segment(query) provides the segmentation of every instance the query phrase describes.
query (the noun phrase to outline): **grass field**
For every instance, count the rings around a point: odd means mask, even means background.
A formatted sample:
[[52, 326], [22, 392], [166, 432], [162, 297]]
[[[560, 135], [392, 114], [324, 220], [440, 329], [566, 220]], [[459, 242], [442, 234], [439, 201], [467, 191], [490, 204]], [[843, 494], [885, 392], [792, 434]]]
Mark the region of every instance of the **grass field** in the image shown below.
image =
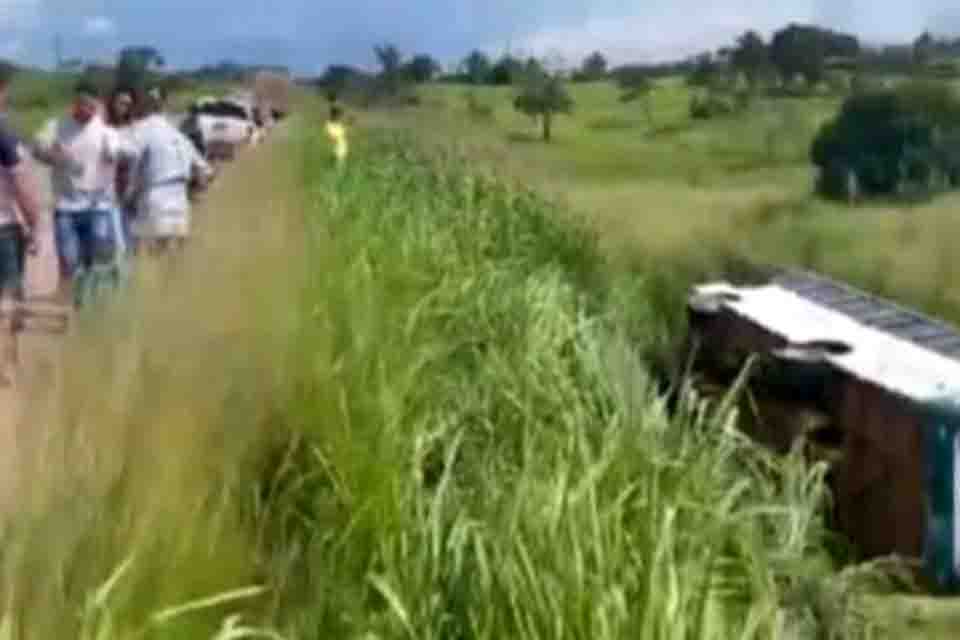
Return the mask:
[[3, 532], [2, 633], [19, 638], [620, 638], [756, 638], [863, 637], [892, 623], [884, 616], [865, 618], [863, 595], [889, 589], [880, 570], [838, 571], [845, 552], [824, 527], [822, 469], [807, 469], [798, 458], [775, 459], [738, 435], [724, 406], [708, 409], [691, 400], [673, 417], [658, 398], [631, 332], [657, 315], [643, 282], [610, 279], [598, 246], [541, 196], [479, 175], [467, 163], [417, 153], [414, 140], [375, 131], [360, 143], [353, 168], [336, 175], [316, 127], [305, 127], [242, 161], [202, 211], [201, 239], [179, 265], [144, 264], [132, 289], [107, 308], [89, 310], [67, 347], [61, 386], [38, 387], [30, 427], [20, 445], [19, 503]]
[[960, 207], [960, 195], [949, 195], [921, 204], [876, 203], [853, 208], [825, 202], [812, 195], [814, 175], [808, 149], [818, 127], [838, 109], [840, 99], [826, 98], [763, 100], [743, 115], [708, 121], [693, 121], [687, 113], [691, 91], [678, 80], [665, 80], [653, 96], [653, 127], [640, 104], [621, 104], [617, 88], [609, 84], [571, 85], [576, 104], [573, 116], [559, 118], [552, 144], [539, 142], [537, 124], [511, 109], [512, 89], [475, 89], [478, 101], [492, 108], [493, 119], [473, 116], [467, 106], [466, 87], [441, 86], [425, 90], [425, 107], [383, 120], [375, 114], [368, 116], [379, 124], [413, 128], [421, 139], [460, 145], [480, 166], [495, 167], [505, 176], [535, 184], [575, 209], [597, 230], [604, 245], [627, 262], [653, 255], [662, 263], [673, 261], [700, 265], [696, 271], [708, 272], [717, 257], [735, 253], [759, 261], [800, 265], [824, 271], [955, 320], [960, 320], [960, 257], [950, 242], [960, 231], [954, 212]]
[[[507, 93], [481, 95], [496, 106], [494, 122], [472, 122], [458, 89], [434, 88], [423, 108], [406, 114], [363, 113], [347, 171], [335, 172], [312, 103], [272, 143], [241, 159], [201, 210], [199, 240], [178, 264], [146, 263], [116, 303], [85, 313], [67, 346], [61, 384], [38, 387], [18, 453], [17, 506], [3, 531], [0, 638], [247, 638], [670, 639], [954, 638], [955, 606], [884, 598], [906, 590], [894, 566], [848, 566], [849, 549], [827, 529], [824, 469], [767, 453], [739, 434], [729, 403], [708, 406], [691, 394], [671, 413], [658, 393], [648, 356], [668, 340], [685, 284], [733, 251], [820, 265], [866, 280], [884, 247], [899, 247], [887, 287], [940, 304], [949, 299], [952, 258], [930, 256], [934, 240], [951, 229], [949, 198], [907, 212], [880, 206], [851, 211], [812, 200], [805, 157], [809, 136], [836, 105], [825, 101], [772, 106], [765, 113], [785, 134], [770, 141], [758, 118], [692, 125], [686, 118], [686, 89], [675, 85], [657, 94], [655, 136], [638, 108], [621, 106], [610, 86], [578, 86], [579, 113], [558, 127], [554, 145], [536, 143], [531, 125], [509, 111]], [[920, 274], [944, 260], [934, 293]]]

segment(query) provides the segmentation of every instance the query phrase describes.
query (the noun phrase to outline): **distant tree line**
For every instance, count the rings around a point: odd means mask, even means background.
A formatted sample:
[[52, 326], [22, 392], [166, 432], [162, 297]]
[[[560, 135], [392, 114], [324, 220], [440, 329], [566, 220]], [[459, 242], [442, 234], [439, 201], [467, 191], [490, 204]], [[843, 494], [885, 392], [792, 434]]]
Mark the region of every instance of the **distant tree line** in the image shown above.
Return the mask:
[[186, 71], [179, 72], [178, 74], [195, 81], [202, 82], [229, 83], [238, 83], [246, 81], [260, 72], [264, 71], [290, 75], [290, 71], [288, 67], [280, 65], [254, 65], [244, 64], [229, 60], [224, 60], [212, 65], [206, 65]]
[[540, 74], [544, 69], [541, 61], [534, 57], [523, 58], [507, 53], [494, 60], [487, 54], [478, 50], [473, 50], [459, 64], [454, 72], [445, 75], [440, 79], [445, 82], [483, 85], [504, 86], [514, 84], [521, 81], [528, 76]]
[[430, 54], [420, 53], [408, 58], [393, 44], [383, 44], [374, 47], [374, 53], [380, 69], [375, 73], [355, 66], [340, 64], [329, 65], [321, 76], [308, 82], [327, 95], [331, 101], [352, 100], [367, 105], [380, 102], [415, 104], [417, 98], [411, 87], [436, 80], [441, 71], [441, 65]]
[[[808, 24], [790, 23], [767, 37], [749, 29], [728, 46], [677, 61], [654, 64], [630, 64], [613, 67], [601, 51], [588, 54], [575, 69], [549, 71], [540, 59], [507, 53], [495, 57], [476, 49], [447, 71], [429, 54], [421, 53], [406, 58], [394, 45], [386, 44], [373, 48], [380, 69], [372, 71], [346, 65], [330, 65], [322, 76], [310, 81], [332, 100], [345, 99], [367, 104], [414, 104], [419, 100], [415, 86], [433, 81], [474, 86], [516, 86], [514, 107], [540, 123], [544, 140], [550, 140], [555, 117], [573, 110], [573, 100], [566, 87], [566, 82], [614, 81], [621, 89], [621, 101], [639, 103], [652, 130], [656, 123], [655, 97], [659, 78], [682, 76], [695, 89], [689, 106], [692, 118], [707, 118], [740, 112], [749, 107], [758, 96], [802, 96], [821, 91], [845, 95], [859, 95], [884, 89], [885, 74], [908, 71], [911, 76], [948, 77], [958, 74], [955, 57], [960, 53], [960, 39], [939, 39], [926, 32], [907, 46], [865, 47], [855, 35]], [[466, 97], [471, 114], [490, 117], [493, 113], [470, 91]]]
[[[615, 79], [620, 84], [636, 87], [641, 76], [651, 80], [673, 76], [686, 76], [692, 86], [718, 88], [722, 83], [741, 82], [753, 91], [760, 87], [783, 91], [799, 91], [826, 83], [837, 89], [840, 83], [836, 72], [863, 75], [872, 73], [923, 72], [932, 75], [960, 75], [955, 63], [960, 54], [960, 39], [938, 39], [928, 33], [923, 34], [911, 45], [876, 47], [863, 46], [856, 36], [813, 25], [791, 23], [776, 32], [767, 40], [755, 30], [747, 31], [732, 44], [714, 51], [706, 51], [687, 59], [657, 64], [628, 64], [613, 68], [602, 52], [591, 52], [568, 76], [574, 83]], [[470, 51], [451, 72], [443, 73], [441, 66], [430, 54], [421, 53], [405, 59], [393, 45], [377, 47], [377, 58], [381, 68], [379, 74], [344, 65], [331, 65], [323, 76], [314, 80], [314, 84], [341, 91], [348, 86], [365, 86], [367, 91], [377, 88], [387, 95], [397, 95], [402, 86], [433, 81], [474, 85], [504, 86], [524, 83], [544, 70], [538, 58], [505, 53], [496, 58], [480, 50]]]

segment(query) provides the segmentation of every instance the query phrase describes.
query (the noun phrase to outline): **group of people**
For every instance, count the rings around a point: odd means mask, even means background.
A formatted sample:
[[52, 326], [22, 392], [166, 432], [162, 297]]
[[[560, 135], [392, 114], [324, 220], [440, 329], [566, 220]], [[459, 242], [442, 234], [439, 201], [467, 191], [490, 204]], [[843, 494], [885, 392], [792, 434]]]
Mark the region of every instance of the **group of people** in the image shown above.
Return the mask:
[[[10, 385], [17, 362], [17, 334], [23, 321], [26, 255], [37, 251], [36, 231], [42, 208], [41, 188], [30, 157], [50, 167], [53, 201], [53, 232], [60, 272], [58, 298], [69, 306], [80, 304], [83, 284], [105, 273], [117, 277], [127, 256], [141, 252], [160, 253], [181, 247], [190, 235], [190, 188], [204, 185], [214, 177], [214, 170], [193, 144], [166, 116], [166, 92], [158, 87], [144, 91], [120, 87], [104, 100], [95, 86], [83, 81], [77, 83], [69, 113], [48, 123], [33, 141], [25, 144], [3, 117], [0, 121], [0, 277], [0, 311], [7, 339], [0, 375], [0, 385]], [[6, 113], [7, 96], [14, 78], [12, 69], [0, 69], [0, 112]]]

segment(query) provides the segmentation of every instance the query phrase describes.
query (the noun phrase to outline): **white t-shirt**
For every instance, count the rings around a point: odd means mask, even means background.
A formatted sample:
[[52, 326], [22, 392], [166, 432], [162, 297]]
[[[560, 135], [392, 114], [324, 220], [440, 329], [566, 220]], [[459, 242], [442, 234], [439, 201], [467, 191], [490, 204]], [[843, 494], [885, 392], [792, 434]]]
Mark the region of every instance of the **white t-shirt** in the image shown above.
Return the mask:
[[199, 154], [190, 140], [185, 136], [162, 115], [158, 114], [146, 118], [133, 126], [130, 132], [130, 137], [138, 158], [134, 179], [140, 191], [140, 196], [137, 204], [140, 215], [151, 215], [161, 211], [183, 211], [185, 216], [189, 209], [187, 187], [193, 171], [198, 170], [208, 174], [212, 171], [209, 165]]
[[118, 161], [122, 154], [129, 154], [133, 151], [116, 130], [105, 123], [98, 115], [85, 124], [78, 123], [73, 117], [68, 117], [49, 121], [39, 134], [36, 141], [41, 150], [49, 151], [57, 142], [65, 148], [70, 158], [69, 164], [52, 166], [51, 176], [53, 189], [56, 200], [55, 206], [58, 211], [70, 212], [110, 208], [116, 205], [115, 181]]

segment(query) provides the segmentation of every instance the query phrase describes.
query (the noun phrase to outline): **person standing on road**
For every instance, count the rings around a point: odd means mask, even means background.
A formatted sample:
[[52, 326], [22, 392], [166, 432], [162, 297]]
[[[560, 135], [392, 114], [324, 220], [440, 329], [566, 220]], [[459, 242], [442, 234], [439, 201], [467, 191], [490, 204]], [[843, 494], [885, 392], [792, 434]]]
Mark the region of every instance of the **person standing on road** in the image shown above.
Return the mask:
[[[131, 88], [119, 87], [112, 92], [107, 104], [107, 124], [116, 129], [121, 136], [126, 136], [129, 140], [130, 130], [134, 122], [136, 100], [135, 93]], [[127, 193], [130, 179], [131, 163], [129, 157], [124, 156], [119, 159], [117, 167], [115, 185], [115, 193], [119, 195]], [[117, 214], [120, 220], [116, 221], [122, 231], [122, 240], [128, 250], [132, 249], [131, 225], [134, 212], [127, 207], [117, 206]]]
[[190, 234], [190, 203], [188, 189], [195, 178], [204, 184], [214, 176], [213, 170], [187, 137], [171, 123], [164, 113], [166, 96], [161, 89], [152, 89], [145, 98], [145, 118], [137, 123], [132, 130], [132, 139], [138, 156], [130, 197], [136, 209], [133, 232], [138, 244], [144, 244], [153, 254], [184, 246]]
[[22, 327], [23, 304], [25, 295], [25, 273], [26, 253], [36, 253], [35, 230], [40, 217], [41, 203], [39, 184], [25, 148], [6, 122], [7, 93], [15, 73], [10, 65], [0, 65], [0, 258], [0, 259], [0, 294], [5, 342], [2, 355], [2, 370], [0, 374], [0, 386], [11, 386], [19, 363], [18, 335]]
[[342, 168], [345, 164], [349, 149], [346, 128], [342, 120], [342, 110], [338, 105], [334, 104], [330, 109], [329, 119], [326, 124], [325, 128], [327, 135], [330, 139], [333, 146], [333, 152], [337, 167]]
[[116, 171], [120, 158], [132, 153], [116, 130], [106, 124], [101, 116], [97, 89], [90, 83], [82, 81], [77, 84], [71, 112], [68, 116], [50, 121], [37, 137], [34, 152], [36, 158], [52, 167], [52, 185], [55, 198], [54, 215], [54, 230], [61, 272], [61, 294], [69, 304], [80, 305], [87, 285], [94, 285], [95, 276], [101, 273], [109, 274], [111, 278], [119, 278], [118, 253], [123, 247], [116, 232]]

